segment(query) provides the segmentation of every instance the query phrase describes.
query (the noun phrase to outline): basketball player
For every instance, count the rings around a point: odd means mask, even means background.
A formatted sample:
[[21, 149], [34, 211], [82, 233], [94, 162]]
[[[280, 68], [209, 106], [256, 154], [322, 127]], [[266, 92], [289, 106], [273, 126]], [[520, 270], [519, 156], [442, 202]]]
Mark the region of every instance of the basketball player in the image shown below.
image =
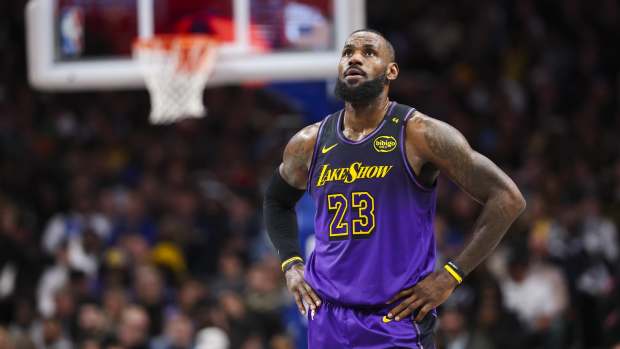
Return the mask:
[[[309, 348], [434, 348], [432, 331], [436, 315], [434, 309], [444, 302], [469, 273], [491, 253], [509, 227], [525, 208], [524, 198], [512, 180], [491, 161], [471, 148], [462, 134], [448, 124], [427, 116], [413, 108], [388, 100], [389, 83], [398, 77], [399, 69], [395, 62], [393, 46], [380, 33], [370, 30], [359, 30], [350, 35], [344, 46], [338, 69], [337, 95], [345, 101], [345, 108], [298, 132], [286, 146], [282, 162], [272, 179], [265, 195], [264, 210], [268, 232], [280, 256], [288, 288], [293, 294], [300, 311], [309, 317]], [[441, 171], [482, 205], [483, 209], [473, 228], [473, 237], [458, 257], [434, 272], [436, 248], [433, 232], [436, 198], [436, 179]], [[305, 190], [312, 196], [317, 208], [315, 221], [316, 247], [305, 264], [299, 249], [294, 206]]]

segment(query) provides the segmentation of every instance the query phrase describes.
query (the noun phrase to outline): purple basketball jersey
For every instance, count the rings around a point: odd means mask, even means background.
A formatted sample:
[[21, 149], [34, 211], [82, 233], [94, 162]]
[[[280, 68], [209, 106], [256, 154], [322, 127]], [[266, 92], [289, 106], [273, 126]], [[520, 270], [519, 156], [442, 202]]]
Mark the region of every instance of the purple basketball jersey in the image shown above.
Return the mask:
[[371, 306], [382, 305], [400, 290], [412, 286], [435, 269], [435, 245], [433, 223], [435, 212], [436, 190], [420, 184], [408, 162], [404, 151], [405, 133], [405, 122], [413, 113], [413, 108], [391, 102], [386, 115], [376, 130], [359, 141], [348, 140], [342, 133], [344, 112], [340, 111], [325, 118], [320, 128], [309, 173], [308, 190], [316, 205], [315, 228], [316, 247], [307, 262], [305, 275], [308, 283], [321, 295], [331, 302], [352, 306]]

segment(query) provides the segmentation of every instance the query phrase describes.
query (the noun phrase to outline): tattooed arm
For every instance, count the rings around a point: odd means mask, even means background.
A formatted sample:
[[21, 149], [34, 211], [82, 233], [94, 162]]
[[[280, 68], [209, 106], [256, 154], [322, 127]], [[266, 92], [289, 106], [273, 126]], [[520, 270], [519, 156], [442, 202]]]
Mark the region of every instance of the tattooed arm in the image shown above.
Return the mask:
[[[446, 123], [416, 112], [407, 124], [407, 158], [416, 172], [424, 177], [427, 183], [435, 180], [440, 170], [475, 200], [483, 205], [483, 209], [473, 228], [473, 237], [455, 261], [465, 273], [469, 273], [485, 259], [497, 245], [509, 227], [525, 208], [525, 200], [514, 182], [488, 158], [473, 150], [460, 132]], [[390, 312], [398, 318], [403, 318], [416, 309], [421, 308], [416, 320], [423, 318], [428, 311], [444, 302], [452, 292], [457, 283], [454, 278], [443, 269], [430, 275], [411, 289], [404, 290], [395, 296], [390, 302], [403, 297], [408, 296], [402, 303]]]
[[407, 126], [408, 135], [422, 161], [432, 164], [439, 170], [444, 173], [475, 200], [483, 205], [483, 209], [474, 226], [472, 239], [455, 261], [467, 275], [486, 258], [496, 246], [512, 223], [521, 213], [524, 209], [526, 204], [524, 198], [515, 184], [502, 170], [486, 157], [473, 150], [460, 132], [451, 126], [441, 121], [431, 118], [417, 112]]
[[310, 164], [313, 154], [314, 146], [316, 142], [320, 123], [316, 123], [306, 127], [301, 130], [291, 138], [285, 149], [283, 157], [283, 161], [279, 167], [279, 171], [283, 179], [292, 186], [298, 189], [305, 190]]

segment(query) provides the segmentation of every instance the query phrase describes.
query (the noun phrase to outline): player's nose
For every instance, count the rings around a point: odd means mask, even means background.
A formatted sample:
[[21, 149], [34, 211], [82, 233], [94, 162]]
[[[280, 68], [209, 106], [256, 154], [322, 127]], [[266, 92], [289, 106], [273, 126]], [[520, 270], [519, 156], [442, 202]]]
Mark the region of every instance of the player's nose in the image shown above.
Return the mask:
[[349, 59], [348, 64], [348, 66], [357, 65], [362, 65], [363, 61], [363, 57], [361, 53], [359, 52], [354, 52]]

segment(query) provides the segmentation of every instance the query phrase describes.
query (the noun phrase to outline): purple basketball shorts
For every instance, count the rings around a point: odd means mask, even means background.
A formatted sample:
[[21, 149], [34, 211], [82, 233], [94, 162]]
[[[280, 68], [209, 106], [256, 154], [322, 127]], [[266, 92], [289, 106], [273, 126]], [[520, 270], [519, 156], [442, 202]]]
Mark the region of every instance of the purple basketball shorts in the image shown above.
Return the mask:
[[436, 323], [436, 312], [432, 311], [420, 322], [413, 321], [413, 315], [399, 321], [389, 321], [385, 316], [398, 302], [387, 307], [370, 310], [346, 307], [324, 301], [315, 313], [308, 312], [308, 349], [324, 349], [359, 348], [370, 349], [401, 348], [434, 349], [433, 331]]

